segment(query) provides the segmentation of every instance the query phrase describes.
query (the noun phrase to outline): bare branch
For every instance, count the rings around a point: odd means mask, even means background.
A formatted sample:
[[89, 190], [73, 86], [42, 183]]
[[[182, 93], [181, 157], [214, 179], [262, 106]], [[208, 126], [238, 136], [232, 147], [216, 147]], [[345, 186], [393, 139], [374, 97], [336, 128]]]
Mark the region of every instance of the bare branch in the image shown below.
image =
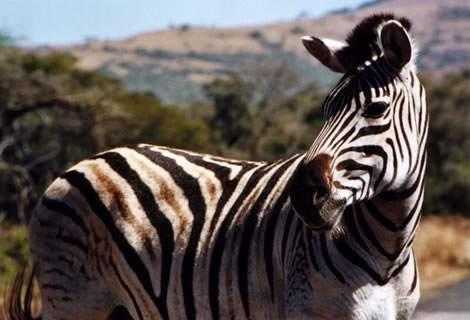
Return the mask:
[[59, 108], [68, 110], [76, 112], [82, 112], [84, 109], [82, 105], [78, 103], [71, 101], [55, 98], [43, 101], [41, 101], [27, 105], [19, 106], [12, 108], [5, 109], [2, 113], [0, 118], [3, 126], [8, 126], [12, 124], [16, 119], [25, 115], [29, 113], [34, 112], [41, 110], [55, 108]]

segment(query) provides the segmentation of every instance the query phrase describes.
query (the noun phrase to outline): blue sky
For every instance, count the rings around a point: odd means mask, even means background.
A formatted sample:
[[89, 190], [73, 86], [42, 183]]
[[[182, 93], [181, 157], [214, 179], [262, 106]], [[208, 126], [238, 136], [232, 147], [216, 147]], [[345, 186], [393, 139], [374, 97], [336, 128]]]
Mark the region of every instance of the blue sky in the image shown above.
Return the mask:
[[88, 38], [108, 39], [124, 37], [145, 31], [164, 29], [171, 24], [178, 25], [183, 24], [213, 26], [231, 26], [256, 24], [293, 19], [301, 12], [305, 12], [311, 17], [316, 17], [333, 10], [346, 7], [354, 7], [368, 1], [362, 0], [332, 0], [326, 1], [298, 0], [118, 0], [0, 0], [0, 30], [14, 36], [22, 45], [65, 44], [76, 43]]

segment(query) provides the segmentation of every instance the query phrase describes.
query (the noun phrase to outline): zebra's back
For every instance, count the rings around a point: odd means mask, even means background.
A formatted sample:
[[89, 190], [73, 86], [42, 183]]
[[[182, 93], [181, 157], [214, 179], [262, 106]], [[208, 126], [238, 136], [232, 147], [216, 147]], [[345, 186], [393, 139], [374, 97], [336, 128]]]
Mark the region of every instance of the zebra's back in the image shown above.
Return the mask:
[[107, 317], [117, 305], [125, 306], [133, 318], [188, 318], [197, 317], [278, 316], [284, 311], [282, 295], [273, 293], [284, 283], [279, 279], [282, 268], [278, 260], [283, 237], [276, 229], [282, 228], [288, 198], [286, 187], [302, 156], [298, 155], [288, 159], [270, 163], [238, 161], [161, 147], [139, 145], [107, 151], [81, 162], [62, 175], [47, 190], [33, 214], [30, 229], [32, 255], [45, 304], [43, 313], [66, 318], [73, 309], [78, 318]]

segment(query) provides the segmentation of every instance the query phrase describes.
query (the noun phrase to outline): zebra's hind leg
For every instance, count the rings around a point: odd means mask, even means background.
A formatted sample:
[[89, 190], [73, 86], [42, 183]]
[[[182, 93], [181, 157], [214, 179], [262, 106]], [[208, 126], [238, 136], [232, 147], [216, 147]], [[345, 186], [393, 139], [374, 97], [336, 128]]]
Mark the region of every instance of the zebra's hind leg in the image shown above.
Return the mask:
[[[80, 320], [107, 319], [114, 309], [113, 299], [109, 291], [104, 285], [94, 281], [84, 282], [80, 275], [76, 274], [70, 274], [62, 269], [46, 268], [41, 276], [38, 273], [38, 280], [41, 294], [42, 308], [42, 312], [44, 319], [73, 319]], [[56, 270], [60, 270], [58, 274], [52, 275]]]
[[42, 312], [44, 319], [69, 319], [80, 320], [107, 319], [116, 305], [116, 299], [106, 278], [106, 267], [99, 269], [92, 257], [96, 257], [97, 253], [88, 240], [87, 233], [66, 219], [66, 215], [71, 209], [55, 200], [42, 200], [42, 204], [46, 204], [50, 207], [40, 206], [34, 213], [30, 222], [30, 244], [31, 254], [36, 273], [36, 277], [40, 290], [42, 305]]

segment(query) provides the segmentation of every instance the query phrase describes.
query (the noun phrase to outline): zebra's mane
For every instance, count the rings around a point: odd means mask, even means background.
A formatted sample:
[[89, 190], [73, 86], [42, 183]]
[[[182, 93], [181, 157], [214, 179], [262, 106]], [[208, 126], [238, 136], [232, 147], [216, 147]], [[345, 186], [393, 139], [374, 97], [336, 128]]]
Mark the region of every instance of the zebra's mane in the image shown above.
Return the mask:
[[403, 17], [397, 18], [393, 13], [383, 13], [381, 14], [375, 14], [368, 17], [361, 21], [350, 33], [346, 39], [347, 46], [336, 52], [336, 55], [343, 65], [349, 70], [355, 70], [359, 66], [363, 65], [365, 61], [370, 61], [374, 55], [380, 54], [379, 36], [378, 32], [381, 25], [390, 20], [397, 20], [409, 33], [411, 29], [411, 21]]

